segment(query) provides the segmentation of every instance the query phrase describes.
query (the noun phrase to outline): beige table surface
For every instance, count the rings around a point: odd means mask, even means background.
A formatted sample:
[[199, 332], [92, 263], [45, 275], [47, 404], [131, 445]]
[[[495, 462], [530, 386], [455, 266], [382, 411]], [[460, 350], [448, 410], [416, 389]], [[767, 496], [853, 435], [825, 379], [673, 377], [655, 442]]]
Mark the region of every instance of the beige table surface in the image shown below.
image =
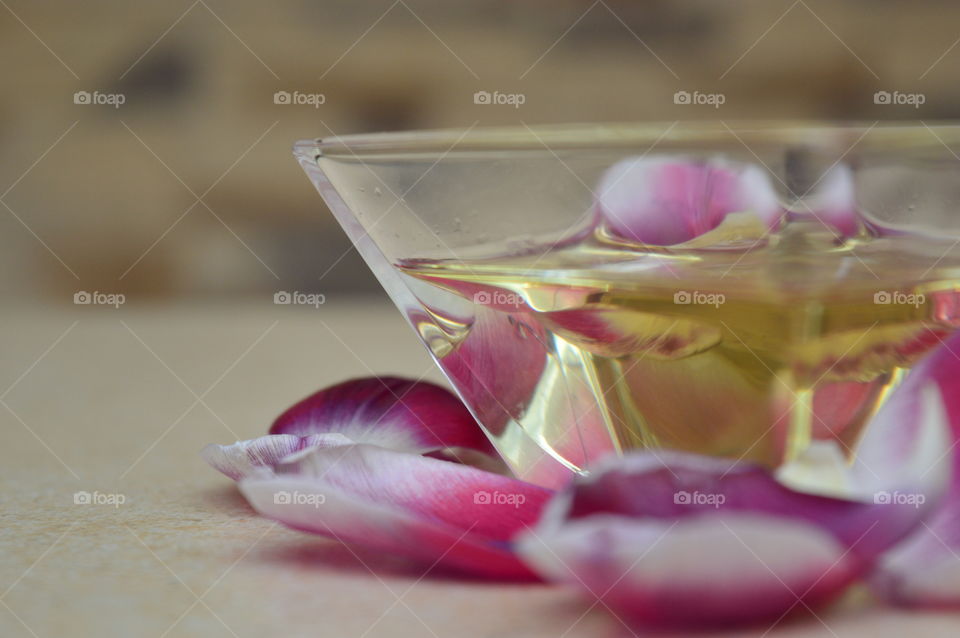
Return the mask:
[[[194, 636], [475, 637], [514, 636], [570, 637], [631, 635], [619, 622], [560, 588], [464, 582], [422, 573], [399, 563], [275, 525], [249, 509], [231, 483], [205, 466], [196, 453], [204, 444], [260, 436], [276, 413], [315, 389], [355, 374], [392, 373], [440, 378], [398, 313], [385, 303], [330, 299], [319, 310], [273, 305], [270, 299], [219, 305], [213, 302], [166, 305], [129, 303], [119, 309], [92, 306], [6, 307], [0, 315], [0, 500], [0, 636]], [[776, 627], [770, 636], [957, 636], [960, 616], [875, 610], [864, 597], [855, 596], [842, 607]], [[75, 491], [124, 495], [123, 505], [74, 505]], [[739, 635], [761, 636], [763, 627]]]

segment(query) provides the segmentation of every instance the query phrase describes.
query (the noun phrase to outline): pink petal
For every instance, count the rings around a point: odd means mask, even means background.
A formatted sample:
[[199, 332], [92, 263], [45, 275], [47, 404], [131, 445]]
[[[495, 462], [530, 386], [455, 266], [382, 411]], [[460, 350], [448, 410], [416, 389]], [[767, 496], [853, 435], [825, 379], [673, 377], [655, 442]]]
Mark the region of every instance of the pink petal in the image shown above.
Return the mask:
[[723, 494], [723, 512], [754, 512], [823, 527], [845, 546], [851, 547], [851, 554], [868, 562], [912, 531], [926, 510], [907, 506], [892, 506], [867, 500], [848, 500], [798, 492], [783, 485], [766, 468], [733, 460], [666, 451], [633, 453], [620, 460], [610, 460], [605, 468], [575, 486], [569, 516], [575, 518], [604, 514], [672, 520], [683, 517], [717, 513], [718, 508], [710, 503], [701, 504], [677, 502], [678, 493]]
[[870, 583], [874, 591], [886, 601], [902, 606], [925, 608], [960, 608], [960, 499], [953, 491], [939, 511], [914, 534], [882, 559], [879, 569], [871, 575]]
[[854, 580], [858, 571], [854, 560], [844, 555], [842, 545], [818, 527], [765, 516], [740, 512], [675, 520], [641, 520], [618, 517], [594, 517], [577, 520], [553, 534], [543, 533], [526, 537], [521, 545], [526, 557], [547, 579], [579, 586], [624, 620], [659, 626], [717, 628], [721, 626], [766, 620], [775, 621], [793, 610], [820, 605], [832, 599]]
[[394, 449], [423, 452], [447, 448], [465, 448], [492, 454], [492, 447], [462, 402], [448, 390], [432, 383], [392, 377], [370, 377], [346, 381], [317, 392], [294, 405], [277, 418], [270, 429], [270, 434], [290, 434], [303, 436], [324, 433], [339, 433], [353, 441], [375, 444]]
[[[529, 312], [501, 313], [481, 307], [476, 310], [473, 326], [469, 334], [451, 354], [440, 359], [440, 364], [466, 400], [476, 407], [478, 416], [496, 440], [507, 439], [516, 448], [521, 435], [526, 449], [511, 458], [515, 475], [530, 482], [553, 488], [566, 485], [574, 476], [569, 468], [559, 463], [543, 449], [549, 447], [558, 457], [584, 468], [590, 459], [601, 457], [613, 451], [613, 445], [602, 424], [591, 387], [567, 367], [558, 364], [557, 359], [563, 356], [537, 319]], [[505, 369], [522, 370], [523, 374], [504, 374]], [[514, 428], [521, 428], [523, 433], [510, 432]]]
[[[871, 583], [879, 596], [898, 604], [921, 607], [960, 607], [960, 459], [955, 448], [960, 436], [960, 335], [956, 335], [914, 369], [896, 393], [904, 398], [892, 397], [890, 401], [904, 420], [910, 420], [912, 410], [916, 410], [916, 396], [932, 382], [940, 391], [951, 432], [951, 441], [935, 450], [936, 462], [927, 464], [929, 474], [939, 473], [937, 466], [945, 461], [952, 465], [952, 479], [936, 513], [904, 543], [882, 558], [881, 566], [872, 576]], [[900, 447], [895, 440], [891, 447], [896, 450]]]
[[814, 187], [814, 192], [807, 197], [802, 205], [796, 207], [790, 217], [813, 219], [819, 222], [841, 238], [856, 236], [861, 231], [861, 220], [857, 206], [853, 171], [846, 164], [838, 164], [827, 171]]
[[756, 217], [764, 229], [774, 227], [779, 221], [783, 212], [774, 189], [765, 171], [760, 167], [718, 159], [697, 161], [676, 157], [628, 158], [611, 167], [602, 179], [598, 189], [598, 205], [607, 229], [615, 235], [627, 240], [662, 246], [684, 243], [718, 227], [730, 213], [747, 213]]
[[[489, 307], [478, 306], [468, 332], [453, 350], [439, 359], [439, 363], [466, 401], [473, 406], [481, 422], [495, 436], [499, 436], [510, 420], [519, 418], [524, 412], [538, 382], [548, 356], [545, 332], [522, 308], [514, 306], [511, 313], [498, 312]], [[526, 370], [525, 374], [520, 377], [499, 372], [505, 367]], [[488, 292], [492, 301], [498, 296]]]
[[241, 481], [241, 490], [256, 510], [291, 527], [378, 549], [424, 562], [428, 565], [440, 564], [477, 574], [512, 579], [531, 579], [532, 573], [512, 552], [511, 537], [536, 521], [551, 492], [528, 483], [462, 465], [366, 445], [344, 446], [306, 450], [277, 468], [276, 476], [252, 476]]
[[808, 605], [821, 604], [839, 595], [850, 582], [865, 572], [878, 555], [914, 529], [926, 510], [910, 506], [845, 500], [791, 491], [762, 468], [723, 459], [671, 452], [642, 452], [614, 460], [552, 501], [533, 534], [526, 536], [519, 550], [544, 577], [578, 584], [595, 596], [602, 596], [616, 611], [645, 621], [677, 625], [742, 622], [773, 618], [788, 612], [799, 600]]
[[[533, 318], [525, 305], [515, 303], [494, 311], [491, 306], [517, 297], [504, 295], [503, 291], [485, 290], [457, 283], [457, 292], [470, 298], [483, 293], [488, 301], [476, 305], [472, 316], [465, 320], [451, 317], [435, 305], [431, 309], [435, 316], [447, 317], [451, 323], [468, 326], [464, 332], [448, 351], [437, 354], [437, 362], [494, 441], [509, 440], [511, 444], [510, 454], [504, 455], [517, 477], [545, 486], [554, 487], [566, 484], [572, 477], [571, 470], [546, 453], [537, 442], [546, 438], [531, 429], [544, 426], [541, 416], [530, 406], [536, 395], [543, 399], [545, 392], [535, 394], [552, 366], [552, 346], [542, 326]], [[553, 431], [577, 433], [569, 424], [559, 422], [551, 424]], [[524, 371], [522, 375], [504, 373], [504, 369]], [[564, 412], [569, 419], [571, 409]], [[578, 458], [575, 450], [571, 458]]]
[[857, 448], [851, 470], [853, 481], [862, 495], [894, 491], [922, 495], [925, 501], [924, 508], [932, 508], [950, 488], [950, 480], [954, 459], [952, 442], [956, 439], [956, 420], [952, 426], [938, 385], [925, 374], [922, 368], [917, 368], [891, 396], [871, 422]]

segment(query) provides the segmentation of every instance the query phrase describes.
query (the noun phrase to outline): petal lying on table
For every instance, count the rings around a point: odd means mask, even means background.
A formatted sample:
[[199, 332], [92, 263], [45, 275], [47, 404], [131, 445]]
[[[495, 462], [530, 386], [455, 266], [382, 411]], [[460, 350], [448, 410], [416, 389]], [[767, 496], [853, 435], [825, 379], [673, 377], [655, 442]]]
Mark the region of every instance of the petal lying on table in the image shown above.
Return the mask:
[[777, 482], [767, 470], [730, 461], [686, 454], [645, 452], [631, 455], [596, 472], [550, 504], [537, 528], [520, 542], [520, 551], [545, 578], [578, 586], [620, 614], [641, 622], [660, 625], [714, 626], [779, 618], [795, 607], [816, 606], [833, 599], [868, 570], [878, 553], [899, 540], [916, 525], [920, 514], [913, 508], [847, 501], [792, 491]]
[[236, 481], [253, 474], [260, 469], [267, 468], [271, 469], [287, 457], [302, 450], [354, 443], [350, 439], [338, 433], [328, 433], [303, 436], [288, 434], [263, 436], [256, 439], [237, 442], [231, 445], [208, 444], [201, 451], [202, 458], [210, 465], [228, 477]]
[[[960, 456], [955, 448], [960, 438], [960, 335], [952, 338], [911, 372], [900, 390], [910, 391], [913, 386], [932, 381], [940, 390], [952, 429], [952, 443], [937, 450], [939, 462], [952, 462], [952, 478], [938, 510], [905, 542], [883, 557], [878, 568], [870, 580], [875, 592], [890, 603], [913, 607], [960, 608]], [[917, 498], [915, 493], [890, 493], [890, 498]], [[937, 471], [931, 466], [930, 472]]]
[[534, 524], [552, 491], [525, 482], [455, 462], [420, 455], [462, 449], [487, 459], [492, 448], [467, 410], [448, 390], [428, 383], [394, 378], [349, 380], [310, 396], [282, 414], [270, 429], [273, 434], [227, 446], [209, 445], [201, 454], [214, 467], [240, 483], [240, 489], [257, 512], [298, 529], [420, 560], [427, 566], [442, 565], [475, 574], [508, 579], [535, 579], [533, 573], [512, 551], [511, 539], [519, 529]]
[[239, 482], [241, 491], [258, 512], [294, 528], [416, 559], [428, 566], [441, 565], [484, 576], [508, 579], [534, 579], [531, 570], [513, 553], [511, 540], [518, 531], [534, 524], [552, 492], [538, 486], [455, 463], [393, 451], [370, 445], [349, 445], [304, 451], [277, 467], [275, 476], [252, 476]]
[[423, 452], [447, 448], [464, 448], [494, 454], [492, 446], [462, 402], [447, 389], [429, 382], [387, 376], [352, 379], [321, 390], [300, 401], [278, 417], [269, 430], [270, 434], [304, 435], [336, 432], [357, 443], [370, 443], [393, 449]]
[[432, 383], [392, 377], [370, 377], [345, 381], [319, 391], [299, 401], [280, 415], [269, 428], [271, 435], [227, 446], [209, 445], [200, 453], [208, 463], [232, 479], [237, 480], [251, 473], [255, 467], [273, 466], [288, 455], [306, 448], [355, 443], [370, 443], [389, 448], [419, 453], [470, 450], [487, 455], [493, 462], [481, 465], [497, 465], [494, 450], [462, 402], [448, 390]]
[[[241, 477], [240, 488], [257, 511], [295, 528], [417, 559], [428, 566], [443, 565], [474, 574], [506, 579], [545, 578], [579, 585], [619, 613], [651, 623], [713, 625], [778, 618], [798, 606], [814, 606], [832, 600], [873, 567], [878, 556], [916, 529], [935, 505], [949, 477], [951, 423], [957, 424], [960, 366], [936, 357], [916, 369], [873, 420], [858, 451], [857, 462], [842, 476], [847, 498], [830, 497], [830, 486], [817, 486], [818, 495], [788, 488], [766, 469], [722, 459], [673, 452], [642, 452], [615, 459], [555, 497], [550, 490], [504, 476], [406, 451], [432, 452], [448, 441], [472, 446], [470, 434], [458, 430], [477, 425], [458, 420], [438, 437], [418, 414], [421, 403], [408, 404], [403, 418], [389, 418], [399, 397], [372, 403], [354, 389], [375, 387], [364, 380], [344, 383], [345, 404], [325, 405], [331, 395], [322, 391], [277, 421], [297, 434], [280, 434], [204, 451], [206, 459], [230, 476]], [[876, 496], [898, 487], [926, 497], [920, 502], [886, 501]], [[353, 441], [336, 429], [405, 448], [398, 450]], [[915, 590], [930, 586], [928, 576], [911, 581]], [[320, 410], [307, 409], [320, 397]], [[783, 475], [802, 479], [802, 472]]]
[[795, 607], [816, 606], [833, 599], [858, 577], [859, 570], [843, 552], [843, 546], [817, 526], [798, 524], [772, 517], [739, 513], [697, 518], [682, 521], [652, 520], [643, 522], [621, 517], [597, 517], [578, 523], [567, 523], [562, 533], [537, 536], [521, 545], [521, 550], [546, 578], [578, 586], [625, 621], [659, 626], [716, 628], [764, 619], [774, 621]]

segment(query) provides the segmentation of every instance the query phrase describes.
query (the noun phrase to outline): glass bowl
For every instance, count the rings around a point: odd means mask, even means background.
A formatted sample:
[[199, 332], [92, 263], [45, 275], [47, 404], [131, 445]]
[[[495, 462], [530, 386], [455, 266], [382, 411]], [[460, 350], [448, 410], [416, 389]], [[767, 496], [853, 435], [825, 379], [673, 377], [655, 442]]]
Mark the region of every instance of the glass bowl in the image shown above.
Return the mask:
[[676, 123], [633, 125], [588, 125], [370, 134], [298, 142], [294, 153], [348, 236], [517, 476], [550, 487], [588, 470], [603, 456], [636, 448], [670, 448], [737, 459], [776, 468], [828, 446], [851, 458], [865, 427], [909, 369], [960, 326], [960, 158], [960, 125], [878, 125]]

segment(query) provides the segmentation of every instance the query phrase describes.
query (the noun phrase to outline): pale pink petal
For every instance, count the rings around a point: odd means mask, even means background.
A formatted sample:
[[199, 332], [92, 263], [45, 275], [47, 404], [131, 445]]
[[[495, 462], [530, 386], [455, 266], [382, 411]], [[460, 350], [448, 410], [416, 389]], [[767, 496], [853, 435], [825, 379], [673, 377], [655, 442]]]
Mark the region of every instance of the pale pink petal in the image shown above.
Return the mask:
[[[669, 520], [715, 513], [720, 509], [709, 498], [698, 504], [695, 495], [716, 495], [721, 498], [723, 512], [754, 512], [818, 526], [829, 532], [843, 545], [851, 548], [851, 554], [869, 562], [915, 529], [923, 515], [931, 511], [934, 503], [922, 504], [920, 508], [905, 504], [895, 505], [874, 502], [873, 495], [857, 494], [858, 500], [849, 500], [795, 491], [782, 484], [766, 468], [734, 460], [668, 451], [632, 453], [620, 459], [610, 459], [592, 475], [574, 485], [567, 518], [577, 519], [600, 514], [608, 514]], [[691, 496], [686, 503], [684, 495]]]
[[795, 212], [790, 216], [817, 220], [840, 238], [856, 236], [861, 230], [861, 218], [858, 212], [853, 171], [846, 164], [838, 164], [827, 171], [813, 187], [813, 191], [809, 196], [804, 198], [803, 204], [795, 207]]
[[[960, 435], [960, 334], [952, 338], [913, 370], [891, 401], [894, 405], [896, 415], [908, 422], [921, 423], [922, 419], [912, 418], [911, 411], [917, 411], [917, 397], [929, 392], [931, 385], [939, 389], [946, 415], [942, 418], [950, 426], [950, 439], [933, 450], [935, 460], [915, 463], [921, 481], [944, 472], [940, 465], [948, 464], [952, 470], [952, 478], [935, 514], [904, 543], [882, 558], [879, 569], [872, 575], [871, 582], [879, 596], [898, 604], [922, 607], [960, 607], [960, 458], [956, 448]], [[894, 439], [889, 455], [894, 455], [903, 443]], [[914, 492], [906, 491], [904, 495], [890, 494], [891, 499], [908, 497]]]
[[914, 534], [882, 559], [879, 567], [869, 580], [873, 590], [886, 601], [903, 606], [926, 608], [960, 608], [960, 500], [953, 491], [939, 511]]
[[621, 238], [646, 244], [666, 246], [684, 243], [717, 228], [731, 213], [744, 213], [755, 218], [763, 230], [778, 225], [783, 212], [769, 177], [761, 167], [718, 159], [696, 160], [679, 157], [661, 156], [626, 159], [611, 167], [603, 177], [598, 188], [598, 205], [606, 230]]
[[448, 390], [429, 382], [391, 377], [370, 377], [346, 381], [317, 392], [294, 405], [277, 418], [270, 429], [270, 434], [291, 434], [303, 436], [322, 433], [340, 433], [354, 441], [420, 453], [446, 448], [463, 448], [492, 453], [492, 447], [462, 402]]
[[263, 468], [272, 468], [285, 458], [304, 449], [348, 444], [353, 442], [342, 434], [330, 433], [302, 436], [289, 434], [269, 435], [228, 445], [208, 444], [201, 452], [202, 458], [213, 467], [233, 480], [237, 481]]
[[529, 569], [513, 554], [511, 540], [518, 531], [534, 524], [552, 492], [531, 484], [459, 464], [387, 450], [371, 445], [347, 445], [310, 450], [295, 455], [279, 466], [275, 476], [252, 476], [239, 482], [241, 490], [257, 511], [289, 526], [418, 560], [429, 566], [435, 563], [478, 574], [507, 578], [532, 578]]
[[[925, 509], [936, 505], [948, 489], [954, 463], [953, 444], [957, 436], [956, 426], [951, 424], [940, 389], [935, 381], [925, 377], [921, 370], [915, 370], [916, 374], [912, 374], [892, 395], [872, 420], [857, 448], [851, 470], [855, 484], [862, 497], [893, 491], [918, 494], [925, 499]], [[960, 376], [953, 384], [960, 384]]]
[[598, 516], [578, 520], [553, 531], [527, 535], [522, 542], [522, 552], [541, 574], [550, 580], [578, 586], [626, 621], [670, 627], [694, 627], [709, 628], [765, 620], [772, 623], [796, 608], [815, 607], [836, 598], [858, 575], [857, 562], [844, 554], [844, 546], [819, 527], [752, 513], [737, 512], [678, 519], [634, 519], [617, 516]]
[[780, 483], [764, 468], [717, 458], [663, 451], [636, 453], [611, 461], [554, 499], [533, 532], [525, 536], [519, 550], [545, 578], [580, 584], [592, 596], [603, 596], [618, 611], [645, 621], [666, 624], [720, 624], [770, 619], [789, 612], [800, 601], [811, 606], [829, 601], [842, 593], [845, 587], [868, 570], [879, 555], [914, 530], [929, 507], [842, 499], [793, 491]]

